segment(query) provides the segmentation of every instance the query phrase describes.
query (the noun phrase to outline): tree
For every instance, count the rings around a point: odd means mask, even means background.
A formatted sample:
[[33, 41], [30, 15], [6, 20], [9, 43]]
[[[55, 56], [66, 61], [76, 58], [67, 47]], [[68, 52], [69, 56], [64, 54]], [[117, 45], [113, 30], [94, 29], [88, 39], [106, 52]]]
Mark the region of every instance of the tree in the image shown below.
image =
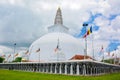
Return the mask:
[[22, 58], [23, 57], [19, 57], [15, 58], [16, 59], [12, 62], [21, 62]]
[[5, 59], [2, 57], [0, 57], [0, 63], [2, 63]]
[[[114, 59], [108, 59], [104, 60], [104, 62], [113, 64], [114, 63]], [[103, 60], [102, 61], [103, 63]]]

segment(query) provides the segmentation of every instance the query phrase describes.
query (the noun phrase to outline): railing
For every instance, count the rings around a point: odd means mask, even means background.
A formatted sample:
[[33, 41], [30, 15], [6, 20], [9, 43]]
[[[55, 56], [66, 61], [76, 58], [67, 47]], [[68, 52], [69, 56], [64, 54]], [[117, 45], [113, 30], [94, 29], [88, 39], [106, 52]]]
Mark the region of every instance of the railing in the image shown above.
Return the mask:
[[38, 62], [31, 63], [27, 62], [23, 63], [1, 63], [0, 66], [1, 69], [18, 70], [27, 71], [42, 72], [47, 73], [62, 74], [77, 75], [99, 75], [103, 74], [116, 72], [120, 72], [120, 67], [119, 65], [115, 65], [101, 62], [94, 61], [84, 60], [77, 60], [75, 61], [65, 61], [59, 62], [61, 61], [57, 62], [44, 62], [36, 63]]

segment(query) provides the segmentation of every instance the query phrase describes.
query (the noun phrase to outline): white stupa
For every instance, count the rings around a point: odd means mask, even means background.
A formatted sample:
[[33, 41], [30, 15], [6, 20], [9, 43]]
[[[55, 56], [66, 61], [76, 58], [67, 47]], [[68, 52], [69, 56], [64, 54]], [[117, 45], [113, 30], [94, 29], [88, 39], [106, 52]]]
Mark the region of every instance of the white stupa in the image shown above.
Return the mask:
[[[83, 50], [83, 46], [81, 46], [80, 41], [72, 36], [66, 33], [70, 32], [69, 31], [69, 27], [68, 29], [67, 27], [63, 25], [62, 14], [61, 15], [61, 10], [62, 9], [58, 8], [55, 19], [54, 24], [53, 26], [48, 27], [48, 34], [45, 35], [41, 37], [32, 43], [32, 44], [29, 49], [30, 54], [31, 52], [30, 57], [30, 61], [39, 61], [39, 57], [41, 62], [44, 61], [55, 61], [60, 60], [58, 61], [64, 60], [68, 60], [73, 56], [76, 54], [80, 53], [84, 53]], [[58, 47], [59, 46], [59, 50], [57, 51], [55, 51], [56, 47], [57, 49]], [[40, 51], [36, 51], [39, 49], [40, 49]], [[59, 42], [59, 45], [58, 44]]]

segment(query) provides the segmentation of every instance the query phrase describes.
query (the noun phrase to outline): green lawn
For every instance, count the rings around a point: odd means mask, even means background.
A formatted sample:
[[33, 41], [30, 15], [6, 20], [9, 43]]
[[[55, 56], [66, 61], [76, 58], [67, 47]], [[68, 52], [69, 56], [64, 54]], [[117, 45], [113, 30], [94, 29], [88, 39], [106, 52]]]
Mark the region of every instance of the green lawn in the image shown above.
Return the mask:
[[120, 73], [109, 74], [100, 76], [95, 76], [97, 77], [93, 76], [85, 76], [87, 77], [81, 76], [74, 76], [66, 75], [52, 74], [46, 74], [42, 73], [28, 72], [16, 71], [2, 70], [0, 68], [0, 80], [120, 80]]

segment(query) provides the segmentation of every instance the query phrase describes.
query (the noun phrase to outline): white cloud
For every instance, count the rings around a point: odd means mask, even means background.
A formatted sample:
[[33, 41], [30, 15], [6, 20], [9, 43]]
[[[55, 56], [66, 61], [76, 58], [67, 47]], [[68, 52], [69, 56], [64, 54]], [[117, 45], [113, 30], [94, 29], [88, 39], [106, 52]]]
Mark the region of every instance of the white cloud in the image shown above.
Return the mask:
[[112, 28], [113, 26], [113, 29], [117, 31], [118, 30], [120, 29], [120, 22], [119, 24], [120, 19], [120, 15], [118, 16], [113, 20], [112, 19], [111, 26]]
[[0, 4], [4, 5], [8, 5], [19, 6], [24, 6], [24, 0], [0, 0]]
[[4, 54], [10, 54], [10, 52], [14, 51], [10, 48], [5, 46], [0, 45], [0, 56]]
[[120, 22], [119, 24], [120, 16], [117, 16], [114, 20], [110, 21], [110, 20], [105, 18], [102, 16], [101, 16], [95, 19], [95, 21], [96, 25], [100, 26], [99, 31], [98, 30], [95, 34], [96, 36], [95, 37], [99, 39], [104, 39], [108, 40], [112, 39], [116, 40], [120, 40], [119, 34], [120, 34], [119, 30], [120, 32], [120, 26], [119, 28]]
[[119, 24], [120, 26], [119, 20], [120, 22], [120, 16], [117, 16], [113, 21], [112, 19], [111, 25], [110, 25], [112, 29], [114, 32], [112, 34], [112, 38], [116, 40], [120, 40], [119, 33], [120, 35], [120, 28]]
[[107, 27], [109, 23], [109, 22], [110, 21], [103, 16], [99, 16], [101, 17], [97, 17], [95, 20], [96, 25], [97, 25], [103, 28], [103, 27]]
[[111, 8], [108, 13], [111, 14], [116, 14], [116, 15], [120, 14], [120, 9], [119, 4], [120, 6], [120, 1], [118, 0], [107, 0], [108, 4], [112, 7]]

